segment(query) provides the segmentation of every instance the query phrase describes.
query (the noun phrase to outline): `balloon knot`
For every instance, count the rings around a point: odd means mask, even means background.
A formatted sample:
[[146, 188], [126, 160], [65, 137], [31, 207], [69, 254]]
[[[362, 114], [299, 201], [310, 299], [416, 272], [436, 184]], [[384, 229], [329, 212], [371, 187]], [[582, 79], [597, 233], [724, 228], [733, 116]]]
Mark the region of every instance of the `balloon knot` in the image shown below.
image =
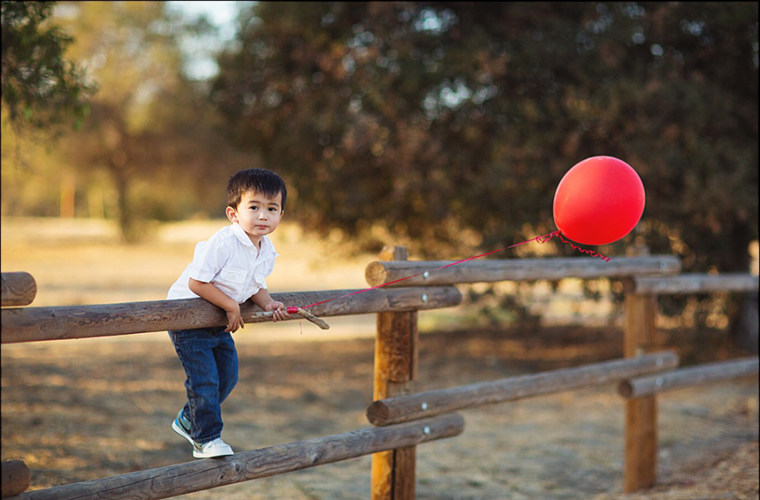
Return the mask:
[[556, 236], [560, 236], [561, 234], [559, 230], [543, 235], [539, 236], [533, 239], [537, 242], [542, 244], [547, 242], [551, 240], [552, 238]]

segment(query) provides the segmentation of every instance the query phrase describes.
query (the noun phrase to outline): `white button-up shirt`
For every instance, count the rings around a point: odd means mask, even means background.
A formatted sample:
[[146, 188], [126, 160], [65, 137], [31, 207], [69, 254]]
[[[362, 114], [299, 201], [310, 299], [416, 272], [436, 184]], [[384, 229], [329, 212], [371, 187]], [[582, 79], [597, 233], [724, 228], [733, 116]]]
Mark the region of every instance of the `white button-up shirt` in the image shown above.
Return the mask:
[[275, 260], [278, 255], [271, 241], [265, 235], [261, 239], [260, 250], [256, 248], [245, 232], [238, 224], [235, 223], [216, 232], [209, 240], [200, 242], [196, 245], [192, 262], [186, 268], [168, 292], [167, 299], [176, 299], [197, 298], [198, 296], [189, 289], [189, 279], [211, 283], [239, 303], [243, 303], [261, 289], [267, 288], [265, 280], [273, 270]]

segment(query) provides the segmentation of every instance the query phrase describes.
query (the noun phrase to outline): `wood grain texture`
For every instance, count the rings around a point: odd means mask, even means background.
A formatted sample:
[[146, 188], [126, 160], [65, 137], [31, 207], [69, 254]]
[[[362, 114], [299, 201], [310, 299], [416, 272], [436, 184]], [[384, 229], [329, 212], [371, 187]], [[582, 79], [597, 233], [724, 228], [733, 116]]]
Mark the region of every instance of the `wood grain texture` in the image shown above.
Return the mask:
[[0, 291], [1, 303], [3, 307], [10, 306], [25, 306], [31, 304], [36, 296], [37, 290], [36, 282], [31, 274], [24, 272], [3, 272], [1, 278], [1, 287]]
[[[226, 316], [223, 310], [201, 299], [184, 299], [95, 305], [49, 307], [7, 308], [2, 310], [2, 343], [81, 338], [219, 326], [226, 325]], [[332, 300], [309, 309], [316, 316], [335, 316], [387, 311], [407, 311], [419, 309], [432, 309], [457, 305], [461, 302], [462, 295], [455, 287], [417, 287], [393, 290], [377, 289], [356, 295], [344, 296], [353, 290], [343, 290], [308, 292], [274, 293], [272, 297], [286, 304], [311, 304], [326, 300]], [[262, 310], [249, 301], [240, 307], [244, 321], [248, 323], [270, 321], [272, 319], [259, 316]], [[298, 320], [299, 316], [293, 315], [293, 319]]]
[[633, 279], [634, 288], [628, 292], [643, 294], [647, 293], [660, 295], [671, 294], [686, 294], [716, 292], [721, 291], [743, 292], [758, 291], [758, 276], [747, 273], [723, 273], [714, 275], [699, 273], [672, 276], [652, 277], [637, 277]]
[[758, 375], [758, 356], [745, 358], [705, 364], [697, 366], [679, 369], [666, 373], [635, 378], [621, 382], [618, 391], [621, 395], [627, 398], [634, 398], [653, 395], [665, 391], [745, 376]]
[[[417, 311], [405, 311], [403, 312], [381, 312], [377, 314], [377, 326], [374, 362], [374, 400], [411, 392], [417, 375], [418, 351]], [[371, 479], [371, 500], [411, 500], [415, 499], [416, 483], [416, 446], [407, 446], [374, 454], [372, 458]], [[409, 257], [405, 247], [397, 246], [385, 250], [381, 257], [403, 261]]]
[[[657, 401], [654, 396], [626, 399], [625, 430], [625, 448], [623, 489], [625, 494], [653, 487], [656, 481], [658, 437], [657, 419], [658, 413]], [[635, 358], [644, 355], [654, 347], [656, 328], [655, 324], [656, 304], [656, 296], [651, 294], [627, 294], [625, 298], [624, 343], [624, 355], [629, 358]]]
[[676, 256], [657, 256], [631, 257], [612, 258], [608, 263], [592, 257], [499, 260], [475, 260], [445, 267], [457, 261], [374, 261], [365, 268], [365, 279], [370, 286], [377, 286], [397, 280], [404, 280], [386, 286], [397, 287], [428, 285], [448, 285], [467, 283], [531, 280], [556, 280], [566, 278], [576, 278], [591, 279], [608, 277], [623, 277], [639, 275], [661, 275], [678, 273], [681, 268], [681, 262]]
[[18, 500], [59, 500], [88, 499], [115, 500], [119, 499], [140, 500], [161, 499], [303, 469], [367, 455], [378, 451], [415, 445], [460, 434], [464, 428], [464, 419], [459, 415], [453, 414], [437, 418], [389, 427], [363, 429], [251, 451], [238, 453], [227, 457], [200, 460], [130, 473], [46, 489], [27, 492], [11, 498]]
[[630, 359], [622, 359], [576, 367], [471, 384], [445, 389], [427, 391], [410, 395], [387, 398], [373, 402], [367, 409], [367, 418], [374, 425], [387, 425], [460, 410], [547, 394], [617, 381], [637, 375], [674, 369], [678, 363], [678, 356], [669, 350], [664, 352]]

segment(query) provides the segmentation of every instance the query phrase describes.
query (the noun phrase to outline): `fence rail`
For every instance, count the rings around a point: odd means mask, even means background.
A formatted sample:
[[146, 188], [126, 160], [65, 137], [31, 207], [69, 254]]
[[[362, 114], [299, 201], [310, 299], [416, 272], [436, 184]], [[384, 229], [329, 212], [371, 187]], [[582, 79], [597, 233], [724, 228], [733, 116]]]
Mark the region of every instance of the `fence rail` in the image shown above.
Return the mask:
[[663, 391], [687, 387], [745, 376], [758, 375], [758, 356], [741, 359], [705, 364], [697, 366], [679, 369], [666, 373], [633, 378], [621, 382], [618, 390], [621, 395], [627, 398], [634, 398], [653, 395]]
[[[15, 308], [2, 309], [2, 325], [1, 344], [9, 343], [108, 336], [218, 326], [224, 326], [227, 321], [224, 311], [202, 299], [182, 299], [95, 305]], [[324, 301], [330, 301], [310, 309], [316, 316], [333, 316], [396, 311], [423, 310], [454, 306], [461, 302], [461, 293], [454, 287], [414, 287], [394, 289], [376, 289], [356, 294], [362, 290], [344, 290], [284, 293], [273, 293], [271, 297], [288, 305], [297, 304], [311, 304]], [[240, 306], [245, 323], [271, 321], [260, 316], [262, 310], [249, 301]]]
[[702, 274], [684, 274], [672, 276], [652, 277], [636, 277], [631, 281], [632, 285], [627, 291], [631, 293], [644, 294], [648, 293], [660, 295], [671, 294], [687, 294], [717, 292], [721, 291], [744, 292], [758, 291], [758, 276], [742, 273], [723, 273], [718, 275]]
[[423, 392], [375, 401], [367, 409], [367, 419], [375, 425], [387, 425], [490, 404], [512, 401], [529, 397], [548, 394], [617, 381], [640, 375], [672, 369], [678, 365], [678, 357], [674, 352], [666, 351], [661, 353], [582, 366], [508, 378], [495, 381], [477, 383], [450, 388]]
[[441, 417], [388, 427], [375, 427], [246, 452], [240, 452], [224, 458], [196, 460], [192, 462], [151, 469], [41, 490], [31, 491], [12, 498], [19, 500], [72, 500], [76, 499], [127, 500], [138, 498], [145, 500], [166, 498], [222, 486], [345, 460], [399, 447], [410, 446], [461, 434], [464, 428], [464, 419], [458, 414], [449, 414]]
[[365, 270], [365, 279], [372, 287], [387, 283], [392, 287], [447, 285], [484, 282], [547, 280], [557, 280], [567, 278], [594, 279], [599, 278], [615, 278], [646, 275], [665, 275], [679, 272], [681, 268], [681, 260], [673, 256], [647, 256], [616, 258], [602, 264], [598, 258], [586, 257], [537, 259], [485, 260], [466, 261], [453, 266], [457, 261], [378, 261], [370, 263]]

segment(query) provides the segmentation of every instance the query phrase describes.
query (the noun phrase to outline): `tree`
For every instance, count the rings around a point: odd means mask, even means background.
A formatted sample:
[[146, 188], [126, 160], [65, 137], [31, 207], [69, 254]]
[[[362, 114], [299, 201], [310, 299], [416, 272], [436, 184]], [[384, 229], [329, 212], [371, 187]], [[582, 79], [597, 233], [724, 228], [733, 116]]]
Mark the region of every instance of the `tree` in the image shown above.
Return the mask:
[[[79, 134], [64, 143], [66, 163], [75, 167], [79, 177], [91, 175], [93, 171], [107, 172], [113, 186], [117, 218], [125, 241], [136, 241], [143, 232], [139, 221], [145, 218], [171, 218], [182, 212], [192, 194], [208, 187], [206, 180], [239, 165], [231, 165], [238, 157], [226, 146], [213, 111], [208, 105], [203, 90], [185, 77], [183, 55], [178, 44], [179, 38], [189, 29], [201, 29], [205, 27], [184, 25], [165, 8], [164, 2], [63, 2], [56, 14], [76, 39], [69, 51], [72, 58], [82, 61], [88, 72], [101, 88], [92, 102], [92, 111]], [[202, 201], [191, 205], [207, 209], [218, 208], [217, 204]], [[219, 200], [223, 197], [220, 189], [220, 195], [203, 199]]]
[[79, 124], [87, 112], [87, 98], [95, 90], [85, 79], [80, 68], [63, 56], [65, 49], [72, 41], [71, 37], [49, 22], [53, 3], [49, 2], [2, 1], [2, 100], [4, 111], [17, 129], [24, 124], [37, 128], [48, 128], [69, 120]]
[[240, 145], [260, 153], [265, 166], [284, 172], [297, 192], [295, 208], [307, 225], [323, 231], [337, 227], [353, 237], [371, 238], [380, 227], [421, 254], [470, 251], [477, 245], [487, 249], [553, 230], [551, 200], [558, 181], [567, 169], [589, 155], [608, 154], [627, 160], [642, 175], [648, 196], [644, 218], [634, 234], [615, 245], [619, 247], [640, 238], [655, 251], [682, 256], [685, 270], [747, 270], [749, 242], [757, 238], [757, 4], [747, 3], [488, 3], [432, 2], [353, 3], [345, 2], [301, 3], [260, 2], [241, 20], [238, 44], [219, 59], [221, 70], [212, 94]]

